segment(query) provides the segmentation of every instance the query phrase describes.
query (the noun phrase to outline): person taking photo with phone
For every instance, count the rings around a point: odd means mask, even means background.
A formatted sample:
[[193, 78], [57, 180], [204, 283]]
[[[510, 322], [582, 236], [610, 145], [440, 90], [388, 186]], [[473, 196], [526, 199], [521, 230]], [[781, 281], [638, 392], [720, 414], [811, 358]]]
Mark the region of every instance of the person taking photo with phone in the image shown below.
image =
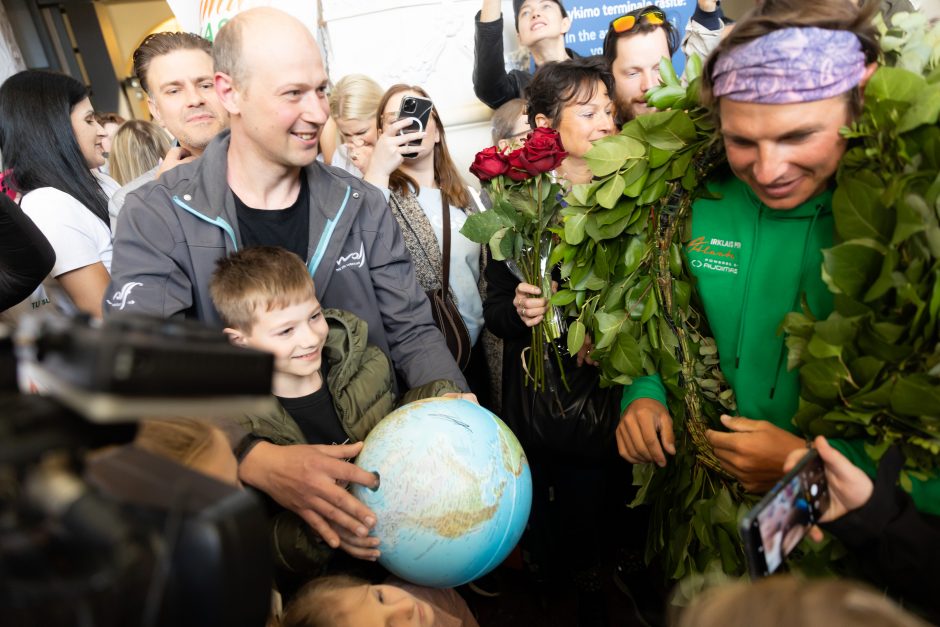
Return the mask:
[[[940, 554], [940, 517], [919, 512], [910, 495], [899, 486], [899, 477], [904, 464], [904, 458], [899, 448], [893, 446], [882, 458], [874, 481], [829, 443], [825, 437], [819, 436], [813, 442], [824, 465], [829, 494], [829, 507], [822, 513], [821, 526], [812, 528], [809, 535], [818, 542], [823, 540], [823, 530], [832, 534], [842, 542], [861, 563], [865, 576], [884, 589], [892, 596], [920, 611], [933, 623], [940, 624], [940, 600], [936, 593], [940, 569], [937, 559]], [[787, 472], [797, 465], [806, 452], [799, 450], [791, 453], [784, 466]]]
[[[488, 405], [489, 377], [480, 339], [483, 326], [483, 310], [480, 283], [484, 260], [481, 246], [459, 233], [467, 217], [475, 208], [447, 147], [445, 131], [438, 112], [427, 93], [419, 86], [396, 84], [386, 91], [378, 105], [376, 122], [380, 135], [373, 150], [364, 179], [384, 191], [413, 261], [419, 285], [426, 291], [439, 289], [444, 283], [442, 251], [446, 248], [450, 250], [448, 272], [449, 294], [456, 306], [472, 347], [469, 364], [464, 370], [470, 389], [484, 405]], [[445, 238], [450, 240], [445, 248]]]

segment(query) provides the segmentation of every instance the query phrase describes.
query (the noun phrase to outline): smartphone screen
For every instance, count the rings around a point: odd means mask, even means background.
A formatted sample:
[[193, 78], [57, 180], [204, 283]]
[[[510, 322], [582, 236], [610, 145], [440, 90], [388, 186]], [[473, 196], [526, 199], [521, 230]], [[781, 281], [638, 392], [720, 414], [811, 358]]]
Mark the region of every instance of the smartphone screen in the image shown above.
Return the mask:
[[782, 566], [786, 558], [799, 543], [812, 525], [816, 523], [829, 506], [829, 496], [824, 467], [817, 453], [814, 449], [764, 497], [742, 520], [741, 532], [745, 545], [750, 570], [753, 577], [765, 576], [775, 572]]

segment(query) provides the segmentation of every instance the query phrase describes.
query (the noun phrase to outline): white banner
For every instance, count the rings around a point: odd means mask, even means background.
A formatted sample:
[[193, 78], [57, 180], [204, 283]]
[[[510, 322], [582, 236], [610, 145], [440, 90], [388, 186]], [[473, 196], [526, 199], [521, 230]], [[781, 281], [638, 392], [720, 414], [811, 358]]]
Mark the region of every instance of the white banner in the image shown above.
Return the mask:
[[308, 27], [312, 33], [316, 33], [316, 3], [311, 0], [166, 0], [184, 31], [197, 33], [212, 41], [220, 28], [230, 19], [240, 12], [254, 7], [267, 6], [278, 8], [296, 17]]

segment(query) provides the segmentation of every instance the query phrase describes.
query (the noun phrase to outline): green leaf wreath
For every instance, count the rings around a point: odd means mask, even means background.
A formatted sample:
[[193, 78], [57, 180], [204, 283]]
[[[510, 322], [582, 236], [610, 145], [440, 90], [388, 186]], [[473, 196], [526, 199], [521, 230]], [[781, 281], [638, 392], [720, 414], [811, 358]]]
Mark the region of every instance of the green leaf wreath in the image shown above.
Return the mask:
[[[660, 559], [668, 579], [718, 570], [733, 576], [746, 572], [737, 524], [755, 499], [722, 470], [703, 435], [706, 429], [719, 426], [718, 416], [735, 411], [735, 400], [718, 367], [719, 360], [684, 255], [692, 202], [708, 195], [704, 182], [726, 162], [712, 117], [698, 102], [701, 62], [694, 57], [688, 62], [684, 87], [667, 59], [660, 66], [663, 85], [647, 97], [659, 111], [628, 122], [619, 134], [597, 142], [586, 157], [596, 180], [571, 188], [553, 261], [560, 262], [565, 284], [553, 300], [568, 307], [595, 339], [594, 356], [607, 383], [628, 385], [639, 376], [659, 373], [668, 392], [678, 451], [665, 467], [635, 465], [634, 482], [640, 487], [634, 504], [647, 504], [651, 511], [646, 560]], [[840, 244], [825, 252], [824, 277], [837, 299], [834, 313], [824, 322], [793, 313], [786, 321], [790, 367], [800, 367], [804, 383], [797, 425], [807, 434], [867, 435], [875, 458], [891, 443], [900, 442], [909, 456], [910, 472], [922, 477], [935, 468], [940, 450], [940, 353], [937, 318], [940, 308], [940, 130], [936, 125], [940, 109], [940, 29], [917, 28], [916, 17], [905, 16], [886, 35], [887, 60], [899, 66], [879, 68], [867, 90], [863, 117], [845, 133], [853, 142], [840, 167], [833, 209]], [[818, 570], [838, 548], [807, 546], [800, 567], [807, 571]], [[821, 377], [832, 385], [804, 385]]]

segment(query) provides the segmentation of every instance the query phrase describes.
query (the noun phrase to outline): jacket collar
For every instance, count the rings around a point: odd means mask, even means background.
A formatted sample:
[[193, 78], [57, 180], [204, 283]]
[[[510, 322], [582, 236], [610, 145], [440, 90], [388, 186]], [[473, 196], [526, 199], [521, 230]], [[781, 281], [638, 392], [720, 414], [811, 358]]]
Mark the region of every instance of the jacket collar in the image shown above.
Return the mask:
[[[231, 129], [226, 129], [218, 134], [197, 161], [195, 170], [182, 198], [189, 205], [210, 220], [222, 217], [231, 224], [237, 224], [234, 200], [227, 178], [227, 160], [231, 137]], [[334, 219], [346, 197], [349, 186], [330, 174], [326, 167], [317, 160], [303, 169], [306, 175], [312, 201], [310, 207], [311, 211], [318, 210], [325, 220]]]

